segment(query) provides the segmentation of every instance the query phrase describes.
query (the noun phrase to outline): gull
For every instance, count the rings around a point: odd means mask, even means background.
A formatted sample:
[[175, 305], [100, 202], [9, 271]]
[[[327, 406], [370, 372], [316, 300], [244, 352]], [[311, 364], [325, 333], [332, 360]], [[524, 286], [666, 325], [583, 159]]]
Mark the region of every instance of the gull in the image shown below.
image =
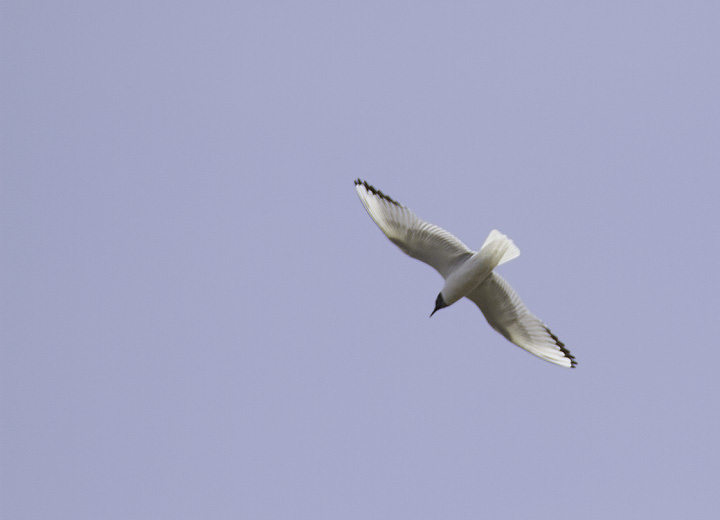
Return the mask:
[[576, 366], [575, 358], [565, 346], [542, 321], [531, 313], [514, 290], [494, 269], [498, 266], [519, 256], [520, 252], [512, 240], [497, 230], [492, 230], [478, 252], [473, 251], [448, 231], [422, 220], [409, 209], [364, 181], [357, 179], [355, 183], [356, 190], [367, 212], [386, 236], [406, 254], [431, 266], [443, 276], [445, 283], [436, 300], [435, 307], [431, 315], [465, 297], [475, 303], [493, 328], [512, 343], [545, 360], [560, 366], [571, 368]]

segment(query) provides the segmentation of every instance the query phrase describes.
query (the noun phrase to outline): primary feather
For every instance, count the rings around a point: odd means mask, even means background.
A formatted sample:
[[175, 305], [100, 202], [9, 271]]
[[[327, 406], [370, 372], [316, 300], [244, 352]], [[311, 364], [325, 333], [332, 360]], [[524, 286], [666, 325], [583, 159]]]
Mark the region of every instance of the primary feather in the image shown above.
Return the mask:
[[378, 226], [392, 242], [396, 244], [401, 250], [410, 256], [428, 264], [434, 268], [445, 278], [449, 276], [457, 265], [474, 253], [469, 248], [452, 234], [437, 226], [424, 221], [418, 217], [410, 210], [364, 181], [355, 180], [356, 189], [365, 208]]
[[574, 367], [576, 363], [574, 357], [561, 341], [554, 335], [542, 321], [531, 313], [514, 290], [499, 274], [493, 272], [472, 291], [466, 296], [478, 306], [491, 326], [510, 341], [535, 355], [553, 363], [567, 367]]

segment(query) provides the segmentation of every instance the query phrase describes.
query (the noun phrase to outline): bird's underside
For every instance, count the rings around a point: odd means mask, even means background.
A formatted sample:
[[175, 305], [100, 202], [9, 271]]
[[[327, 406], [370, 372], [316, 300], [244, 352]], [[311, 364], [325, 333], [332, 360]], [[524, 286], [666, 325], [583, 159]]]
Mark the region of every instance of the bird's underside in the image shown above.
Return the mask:
[[[519, 251], [509, 238], [496, 230], [492, 231], [478, 253], [474, 252], [452, 234], [441, 228], [420, 219], [412, 211], [359, 178], [355, 183], [357, 192], [368, 213], [385, 235], [405, 253], [435, 268], [447, 281], [439, 296], [452, 293], [460, 287], [464, 290], [469, 287], [475, 286], [462, 295], [474, 302], [494, 329], [514, 344], [551, 363], [570, 368], [577, 365], [574, 357], [565, 346], [547, 327], [544, 323], [530, 312], [510, 285], [499, 275], [490, 269], [519, 255]], [[476, 285], [467, 279], [458, 280], [466, 275], [471, 276], [481, 276]], [[477, 269], [467, 269], [476, 259], [479, 263]]]

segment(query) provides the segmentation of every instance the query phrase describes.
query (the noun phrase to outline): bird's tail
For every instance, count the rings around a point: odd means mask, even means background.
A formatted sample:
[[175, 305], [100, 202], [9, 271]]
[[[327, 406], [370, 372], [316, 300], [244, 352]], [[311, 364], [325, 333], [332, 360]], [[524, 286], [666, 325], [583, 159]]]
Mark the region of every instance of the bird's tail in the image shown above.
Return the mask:
[[499, 257], [495, 265], [500, 265], [509, 261], [519, 256], [520, 252], [519, 248], [515, 245], [513, 241], [504, 234], [497, 230], [493, 229], [489, 234], [482, 246], [481, 251], [488, 257]]

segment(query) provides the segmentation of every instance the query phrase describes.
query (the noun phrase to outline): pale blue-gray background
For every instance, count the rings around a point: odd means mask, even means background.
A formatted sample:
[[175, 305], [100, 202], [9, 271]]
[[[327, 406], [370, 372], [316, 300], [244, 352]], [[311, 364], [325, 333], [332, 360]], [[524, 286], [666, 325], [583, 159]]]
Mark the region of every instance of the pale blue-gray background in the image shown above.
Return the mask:
[[[199, 2], [3, 2], [0, 10], [2, 171], [1, 193], [0, 518], [163, 519], [711, 518], [720, 509], [718, 296], [720, 136], [720, 6], [715, 2], [447, 2], [329, 2], [213, 1]], [[465, 300], [427, 319], [443, 281], [432, 269], [403, 255], [378, 231], [357, 198], [351, 181], [359, 176], [477, 248], [494, 226], [514, 238], [523, 255], [499, 270], [578, 357], [577, 370], [557, 368], [522, 351], [491, 330], [475, 306]]]

